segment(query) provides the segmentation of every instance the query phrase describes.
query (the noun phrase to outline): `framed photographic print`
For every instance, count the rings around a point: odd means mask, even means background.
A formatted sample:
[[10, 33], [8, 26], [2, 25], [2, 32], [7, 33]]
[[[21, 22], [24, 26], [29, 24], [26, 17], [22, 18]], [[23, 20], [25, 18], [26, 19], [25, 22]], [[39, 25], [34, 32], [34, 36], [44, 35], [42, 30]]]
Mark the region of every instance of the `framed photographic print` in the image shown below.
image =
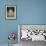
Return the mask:
[[6, 19], [16, 19], [16, 6], [14, 5], [6, 5]]

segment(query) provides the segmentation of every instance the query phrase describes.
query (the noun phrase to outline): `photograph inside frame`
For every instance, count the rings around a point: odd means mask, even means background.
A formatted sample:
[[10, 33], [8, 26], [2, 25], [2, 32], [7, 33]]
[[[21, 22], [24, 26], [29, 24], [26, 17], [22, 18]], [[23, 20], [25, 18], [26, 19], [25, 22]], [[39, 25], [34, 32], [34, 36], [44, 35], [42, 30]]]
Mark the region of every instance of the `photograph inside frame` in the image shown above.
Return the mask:
[[7, 7], [7, 17], [14, 17], [15, 8], [13, 7]]

